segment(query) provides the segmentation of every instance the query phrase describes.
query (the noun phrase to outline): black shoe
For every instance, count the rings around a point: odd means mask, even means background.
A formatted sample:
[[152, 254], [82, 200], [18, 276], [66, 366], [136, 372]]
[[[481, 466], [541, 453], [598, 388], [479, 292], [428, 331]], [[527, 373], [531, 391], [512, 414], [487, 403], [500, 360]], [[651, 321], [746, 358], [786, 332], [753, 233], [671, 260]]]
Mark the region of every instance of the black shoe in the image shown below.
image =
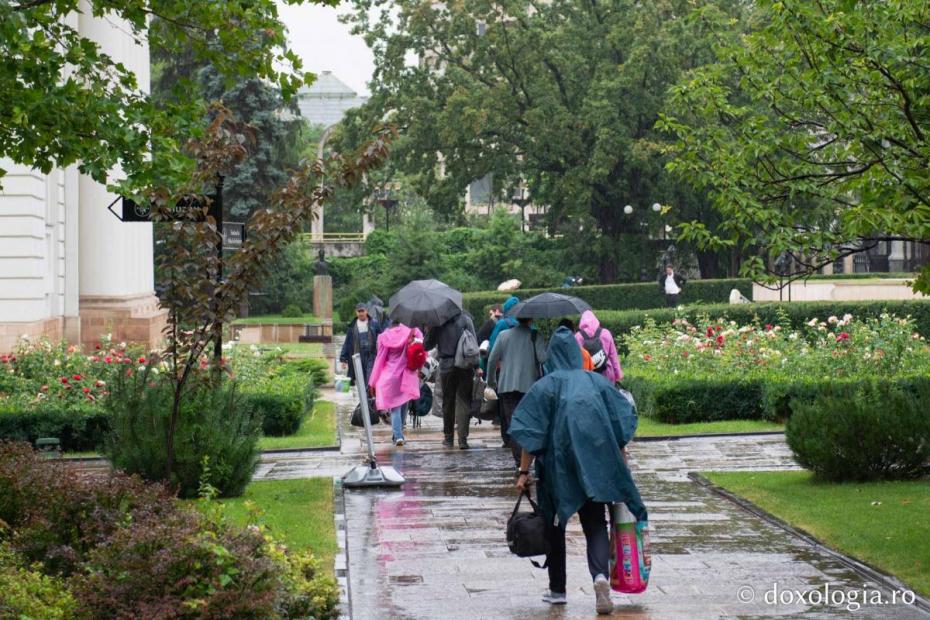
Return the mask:
[[453, 447], [453, 442], [451, 439], [447, 439], [442, 441], [442, 444], [444, 447], [451, 448]]
[[470, 449], [470, 445], [467, 442], [463, 442], [459, 444], [459, 449], [466, 450]]

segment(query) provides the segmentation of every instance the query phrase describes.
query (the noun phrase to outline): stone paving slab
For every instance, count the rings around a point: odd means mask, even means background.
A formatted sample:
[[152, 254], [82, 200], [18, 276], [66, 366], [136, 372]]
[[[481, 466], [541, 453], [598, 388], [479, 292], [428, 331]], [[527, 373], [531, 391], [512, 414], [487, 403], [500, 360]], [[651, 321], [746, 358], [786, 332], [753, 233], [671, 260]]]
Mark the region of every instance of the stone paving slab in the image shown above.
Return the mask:
[[[456, 619], [594, 618], [592, 582], [586, 568], [584, 539], [576, 517], [568, 524], [568, 606], [551, 608], [539, 599], [547, 586], [547, 573], [508, 553], [504, 537], [505, 524], [515, 501], [512, 458], [500, 445], [498, 429], [486, 423], [473, 429], [469, 442], [480, 450], [442, 449], [440, 420], [428, 416], [420, 429], [407, 429], [407, 446], [398, 449], [390, 445], [390, 429], [380, 424], [375, 430], [379, 463], [396, 466], [409, 480], [400, 490], [344, 490], [346, 543], [351, 616], [357, 619]], [[909, 606], [864, 606], [860, 609], [802, 602], [774, 605], [763, 600], [773, 587], [805, 594], [822, 587], [862, 591], [864, 578], [843, 564], [688, 479], [688, 471], [797, 469], [782, 435], [635, 442], [630, 448], [632, 469], [650, 513], [653, 547], [653, 572], [648, 590], [640, 595], [612, 595], [617, 606], [611, 618], [892, 618], [923, 618], [928, 616]], [[267, 479], [342, 474], [360, 461], [361, 434], [353, 428], [343, 428], [342, 452], [265, 455], [257, 477]], [[341, 420], [351, 412], [352, 398], [337, 394]], [[753, 602], [742, 602], [737, 596], [744, 595], [752, 588]]]

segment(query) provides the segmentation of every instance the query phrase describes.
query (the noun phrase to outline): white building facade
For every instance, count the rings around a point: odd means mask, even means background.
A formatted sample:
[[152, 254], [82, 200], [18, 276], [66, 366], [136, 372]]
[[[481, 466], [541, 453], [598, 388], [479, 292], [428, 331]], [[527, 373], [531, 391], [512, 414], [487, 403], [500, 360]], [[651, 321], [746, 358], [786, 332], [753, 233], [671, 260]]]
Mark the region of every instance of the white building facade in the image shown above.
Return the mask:
[[[92, 347], [104, 333], [112, 333], [115, 340], [157, 345], [166, 320], [166, 312], [160, 308], [154, 292], [152, 223], [122, 223], [106, 207], [116, 199], [104, 186], [79, 173], [76, 166], [56, 169], [48, 174], [3, 159], [1, 166], [8, 171], [0, 191], [0, 352], [11, 351], [22, 336], [41, 337]], [[82, 1], [83, 13], [69, 17], [82, 35], [98, 44], [103, 51], [135, 72], [140, 87], [148, 91], [150, 78], [148, 47], [134, 42], [129, 25], [111, 16], [96, 19]]]

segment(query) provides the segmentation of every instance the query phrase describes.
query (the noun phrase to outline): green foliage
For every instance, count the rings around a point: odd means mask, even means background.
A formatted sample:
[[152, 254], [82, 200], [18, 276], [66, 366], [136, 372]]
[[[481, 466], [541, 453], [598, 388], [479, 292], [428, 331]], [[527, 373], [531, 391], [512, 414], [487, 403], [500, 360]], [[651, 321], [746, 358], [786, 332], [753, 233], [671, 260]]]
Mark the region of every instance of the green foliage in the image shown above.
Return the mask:
[[[167, 106], [157, 106], [142, 89], [136, 76], [130, 69], [78, 32], [73, 0], [51, 0], [40, 2], [0, 2], [0, 52], [8, 61], [0, 80], [0, 91], [7, 95], [0, 102], [0, 155], [47, 172], [53, 167], [78, 163], [81, 171], [104, 183], [115, 180], [110, 171], [119, 170], [126, 174], [128, 190], [144, 188], [157, 176], [180, 185], [193, 166], [181, 149], [189, 137], [203, 128], [205, 119], [199, 98], [189, 98]], [[82, 11], [86, 17], [118, 22], [113, 26], [168, 54], [189, 54], [196, 64], [209, 64], [222, 81], [249, 77], [275, 84], [289, 98], [307, 80], [298, 57], [286, 48], [286, 33], [273, 0], [246, 3], [207, 3], [188, 0], [134, 0], [116, 3], [104, 0], [91, 0]]]
[[45, 575], [31, 568], [5, 543], [0, 543], [0, 618], [6, 618], [22, 620], [69, 620], [74, 617], [75, 605], [71, 594], [61, 579]]
[[672, 325], [657, 326], [651, 319], [623, 338], [629, 354], [624, 361], [625, 383], [633, 393], [642, 414], [669, 423], [679, 423], [735, 419], [764, 419], [775, 421], [787, 419], [796, 401], [810, 401], [830, 386], [854, 387], [861, 381], [880, 375], [888, 380], [909, 382], [914, 377], [927, 376], [930, 354], [926, 340], [915, 333], [913, 321], [887, 315], [861, 320], [848, 316], [807, 321], [802, 329], [792, 329], [784, 313], [774, 324], [738, 326], [736, 322], [703, 317], [694, 325], [683, 319], [676, 319]]
[[[242, 493], [257, 465], [259, 456], [257, 443], [260, 436], [261, 422], [253, 409], [247, 405], [234, 382], [208, 376], [205, 371], [188, 384], [175, 430], [175, 457], [171, 469], [171, 482], [181, 497], [194, 497], [204, 476], [204, 457], [208, 458], [210, 470], [208, 482], [218, 489], [222, 496], [234, 496]], [[107, 402], [110, 418], [110, 428], [103, 451], [117, 469], [141, 475], [145, 480], [163, 480], [167, 469], [164, 438], [169, 434], [173, 396], [173, 385], [154, 373], [150, 366], [128, 375], [120, 375], [111, 388], [112, 392]]]
[[259, 295], [249, 295], [250, 314], [269, 314], [280, 313], [288, 306], [308, 307], [313, 301], [313, 266], [314, 260], [306, 244], [298, 241], [286, 246], [280, 256], [275, 258], [274, 263], [258, 289]]
[[[580, 286], [569, 289], [555, 288], [526, 288], [515, 292], [522, 300], [544, 292], [554, 292], [568, 294], [579, 297], [589, 303], [603, 322], [601, 311], [616, 311], [632, 309], [665, 309], [665, 295], [654, 280], [649, 282], [606, 285]], [[718, 304], [726, 302], [733, 288], [738, 289], [744, 296], [751, 297], [752, 291], [752, 282], [746, 279], [722, 279], [718, 280], [692, 280], [687, 283], [680, 298], [683, 304]], [[464, 302], [468, 310], [475, 316], [483, 316], [490, 305], [503, 302], [512, 293], [503, 293], [495, 291], [482, 291], [464, 294]], [[673, 317], [676, 309], [669, 309]]]
[[930, 381], [924, 379], [903, 386], [887, 381], [865, 380], [856, 385], [824, 386], [815, 399], [806, 401], [799, 399], [792, 403], [793, 412], [786, 426], [786, 439], [798, 462], [823, 479], [833, 481], [855, 481], [915, 477], [921, 474], [930, 454], [930, 419], [927, 415], [926, 405], [930, 396]]
[[[842, 256], [868, 249], [883, 237], [923, 240], [930, 237], [930, 153], [926, 137], [930, 128], [930, 101], [924, 95], [930, 87], [930, 70], [914, 58], [922, 57], [930, 42], [926, 4], [918, 1], [857, 3], [846, 0], [762, 0], [749, 4], [751, 30], [747, 35], [723, 20], [715, 21], [717, 62], [692, 70], [672, 89], [669, 105], [659, 127], [678, 136], [669, 168], [711, 195], [714, 207], [723, 220], [717, 231], [711, 231], [697, 218], [684, 228], [684, 238], [707, 247], [736, 247], [745, 250], [742, 273], [759, 279], [771, 273], [773, 258], [786, 252], [799, 260], [792, 270], [807, 273]], [[930, 267], [926, 267], [915, 283], [916, 290], [930, 291]]]
[[109, 425], [108, 414], [103, 407], [88, 403], [71, 404], [52, 402], [44, 402], [33, 404], [15, 400], [0, 401], [0, 438], [10, 440], [27, 442], [33, 445], [39, 437], [58, 437], [62, 451], [89, 451], [98, 448]]
[[616, 311], [598, 311], [597, 315], [603, 325], [618, 337], [628, 333], [634, 328], [644, 324], [649, 318], [659, 324], [670, 323], [679, 317], [694, 323], [703, 315], [735, 321], [739, 323], [780, 324], [785, 328], [798, 328], [813, 317], [823, 321], [832, 315], [842, 316], [848, 313], [861, 319], [878, 318], [885, 312], [902, 317], [909, 316], [913, 319], [915, 330], [926, 337], [930, 337], [930, 301], [914, 300], [900, 301], [888, 300], [884, 301], [840, 301], [739, 304], [735, 305], [723, 304], [687, 306], [681, 309], [661, 308], [642, 310]]
[[[564, 0], [541, 3], [524, 0], [511, 0], [491, 6], [476, 0], [424, 7], [418, 0], [400, 0], [392, 12], [383, 16], [377, 0], [358, 0], [351, 21], [377, 52], [371, 99], [348, 117], [349, 127], [367, 127], [388, 112], [405, 130], [391, 165], [408, 176], [417, 193], [447, 222], [461, 221], [462, 190], [473, 181], [492, 173], [492, 200], [507, 205], [514, 186], [524, 182], [534, 203], [548, 206], [548, 230], [562, 234], [580, 255], [587, 256], [603, 283], [638, 276], [642, 268], [653, 271], [660, 248], [623, 264], [633, 236], [643, 240], [676, 221], [698, 218], [713, 225], [718, 217], [709, 209], [706, 194], [693, 191], [665, 171], [667, 135], [654, 128], [668, 91], [685, 70], [715, 60], [711, 45], [716, 24], [700, 17], [711, 9], [723, 19], [738, 17], [744, 3], [693, 1], [586, 3]], [[411, 52], [426, 60], [413, 67], [403, 59]], [[657, 202], [669, 207], [664, 214], [653, 213], [650, 207]], [[626, 203], [635, 206], [631, 217], [622, 212]]]
[[281, 316], [285, 318], [294, 318], [302, 316], [304, 313], [302, 309], [299, 305], [295, 304], [289, 304], [281, 311]]

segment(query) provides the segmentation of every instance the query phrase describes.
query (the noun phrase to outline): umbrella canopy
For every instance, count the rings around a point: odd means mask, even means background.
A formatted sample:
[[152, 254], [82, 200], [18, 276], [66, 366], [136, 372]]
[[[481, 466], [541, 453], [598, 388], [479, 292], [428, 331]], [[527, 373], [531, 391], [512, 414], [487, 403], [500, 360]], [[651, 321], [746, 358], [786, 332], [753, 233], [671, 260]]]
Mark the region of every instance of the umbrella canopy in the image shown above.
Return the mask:
[[436, 326], [441, 325], [462, 312], [463, 302], [462, 293], [437, 280], [413, 280], [392, 296], [389, 301], [391, 320], [410, 326]]
[[559, 293], [545, 292], [518, 304], [510, 311], [509, 315], [518, 318], [550, 319], [580, 314], [591, 309], [590, 305], [580, 298]]

